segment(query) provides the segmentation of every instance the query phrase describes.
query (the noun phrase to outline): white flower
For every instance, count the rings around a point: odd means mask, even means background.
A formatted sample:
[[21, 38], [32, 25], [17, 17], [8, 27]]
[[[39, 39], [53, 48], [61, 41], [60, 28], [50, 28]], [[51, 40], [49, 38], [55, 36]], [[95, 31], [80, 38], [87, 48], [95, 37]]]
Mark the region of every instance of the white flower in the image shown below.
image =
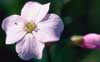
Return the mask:
[[21, 11], [21, 15], [12, 15], [4, 19], [2, 23], [2, 28], [6, 33], [6, 44], [12, 44], [16, 43], [16, 52], [17, 52], [19, 57], [24, 60], [28, 60], [32, 58], [34, 58], [41, 59], [42, 57], [42, 53], [46, 42], [51, 42], [58, 41], [60, 37], [61, 33], [62, 32], [64, 27], [63, 24], [63, 23], [59, 16], [55, 14], [47, 14], [48, 12], [50, 3], [45, 4], [43, 5], [39, 3], [35, 2], [30, 2], [32, 1], [28, 2], [24, 5], [24, 6]]

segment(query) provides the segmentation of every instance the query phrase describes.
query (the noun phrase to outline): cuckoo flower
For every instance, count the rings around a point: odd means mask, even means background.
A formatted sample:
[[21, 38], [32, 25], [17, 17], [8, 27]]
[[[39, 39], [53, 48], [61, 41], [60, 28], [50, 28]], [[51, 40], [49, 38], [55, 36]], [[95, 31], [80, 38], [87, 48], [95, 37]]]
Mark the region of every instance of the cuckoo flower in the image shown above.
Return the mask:
[[12, 15], [4, 19], [2, 23], [2, 28], [6, 33], [6, 44], [14, 44], [15, 42], [16, 46], [16, 52], [17, 52], [19, 57], [24, 60], [28, 60], [32, 58], [41, 59], [42, 57], [42, 53], [45, 46], [46, 41], [47, 42], [51, 42], [58, 41], [60, 37], [61, 33], [63, 30], [63, 23], [61, 19], [58, 15], [54, 14], [48, 14], [49, 7], [50, 3], [44, 4], [45, 5], [35, 2], [30, 2], [32, 1], [28, 2], [24, 5], [24, 6], [21, 11], [21, 15]]

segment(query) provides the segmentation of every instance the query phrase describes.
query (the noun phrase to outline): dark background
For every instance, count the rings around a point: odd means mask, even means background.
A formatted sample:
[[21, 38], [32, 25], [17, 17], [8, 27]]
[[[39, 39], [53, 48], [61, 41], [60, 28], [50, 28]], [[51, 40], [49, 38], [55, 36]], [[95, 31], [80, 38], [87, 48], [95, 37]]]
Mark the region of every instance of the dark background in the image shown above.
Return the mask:
[[[100, 62], [100, 50], [95, 50], [83, 49], [77, 46], [71, 44], [70, 37], [70, 36], [75, 35], [84, 35], [88, 33], [98, 33], [99, 35], [100, 31], [100, 27], [99, 29], [100, 25], [100, 0], [32, 0], [35, 1], [45, 4], [43, 3], [51, 2], [51, 6], [49, 12], [50, 13], [55, 13], [59, 15], [62, 19], [64, 23], [64, 30], [62, 36], [61, 35], [61, 40], [57, 43], [52, 45], [51, 49], [50, 47], [51, 58], [51, 62]], [[4, 31], [3, 31], [0, 26], [0, 61], [1, 62], [46, 62], [48, 61], [46, 49], [45, 47], [43, 54], [43, 59], [39, 60], [35, 59], [33, 59], [29, 61], [24, 61], [19, 58], [16, 53], [15, 49], [15, 45], [5, 45], [5, 40], [6, 36]], [[26, 2], [31, 0], [0, 0], [0, 24], [1, 26], [2, 21], [4, 18], [13, 14], [20, 14], [21, 9]]]

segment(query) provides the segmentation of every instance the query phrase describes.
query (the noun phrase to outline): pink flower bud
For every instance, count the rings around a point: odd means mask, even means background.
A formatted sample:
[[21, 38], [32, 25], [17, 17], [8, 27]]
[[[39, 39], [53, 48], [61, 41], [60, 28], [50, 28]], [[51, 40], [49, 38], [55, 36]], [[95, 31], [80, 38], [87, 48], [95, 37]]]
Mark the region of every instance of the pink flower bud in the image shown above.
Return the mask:
[[91, 34], [85, 34], [87, 35], [83, 36], [83, 45], [82, 43], [81, 47], [86, 48], [92, 49], [99, 48], [100, 46], [100, 36], [99, 35], [94, 33], [89, 33]]

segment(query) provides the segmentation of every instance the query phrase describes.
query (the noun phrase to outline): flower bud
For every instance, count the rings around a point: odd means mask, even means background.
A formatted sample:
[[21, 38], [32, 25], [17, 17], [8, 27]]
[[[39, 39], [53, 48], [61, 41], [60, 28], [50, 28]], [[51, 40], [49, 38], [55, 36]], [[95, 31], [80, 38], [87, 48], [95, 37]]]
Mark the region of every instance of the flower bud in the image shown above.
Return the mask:
[[87, 34], [83, 36], [75, 35], [71, 37], [71, 39], [72, 43], [79, 46], [83, 48], [94, 49], [100, 48], [100, 35], [93, 33], [89, 33], [91, 34]]
[[89, 33], [91, 34], [87, 34], [84, 36], [83, 37], [84, 42], [81, 46], [81, 47], [91, 49], [100, 48], [100, 35], [93, 33]]

